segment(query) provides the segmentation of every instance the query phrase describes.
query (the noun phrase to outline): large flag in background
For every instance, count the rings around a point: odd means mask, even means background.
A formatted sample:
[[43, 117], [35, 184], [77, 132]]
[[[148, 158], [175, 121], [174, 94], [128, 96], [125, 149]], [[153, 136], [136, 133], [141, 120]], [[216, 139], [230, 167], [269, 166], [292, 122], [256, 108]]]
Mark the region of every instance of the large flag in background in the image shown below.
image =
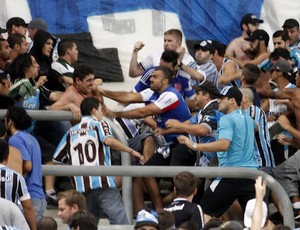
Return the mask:
[[20, 16], [29, 22], [32, 18], [41, 17], [47, 21], [49, 26], [49, 32], [59, 37], [74, 39], [79, 46], [80, 56], [80, 62], [89, 62], [97, 71], [97, 75], [107, 81], [122, 81], [128, 77], [128, 70], [132, 49], [135, 42], [139, 40], [144, 42], [145, 46], [139, 54], [139, 60], [156, 51], [163, 51], [163, 32], [171, 28], [177, 28], [182, 30], [185, 38], [188, 51], [193, 54], [192, 46], [197, 41], [205, 39], [214, 39], [226, 44], [241, 34], [240, 21], [242, 16], [247, 13], [252, 13], [265, 20], [261, 27], [267, 30], [271, 36], [274, 31], [280, 29], [285, 19], [293, 17], [299, 20], [300, 8], [300, 1], [262, 0], [26, 0], [0, 0], [3, 6], [2, 11], [7, 12], [0, 16], [1, 28], [5, 25], [6, 20], [13, 16]]

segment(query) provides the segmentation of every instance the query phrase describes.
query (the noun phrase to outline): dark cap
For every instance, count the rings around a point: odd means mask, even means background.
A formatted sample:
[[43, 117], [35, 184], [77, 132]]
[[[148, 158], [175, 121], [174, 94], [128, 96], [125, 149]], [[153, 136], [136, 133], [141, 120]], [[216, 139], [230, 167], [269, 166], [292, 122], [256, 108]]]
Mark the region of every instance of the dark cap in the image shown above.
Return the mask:
[[134, 228], [136, 229], [142, 226], [149, 225], [156, 227], [158, 229], [159, 229], [158, 218], [151, 212], [146, 211], [146, 210], [143, 209], [139, 211], [137, 215], [136, 224]]
[[22, 25], [26, 27], [29, 25], [24, 21], [25, 20], [19, 17], [13, 17], [9, 19], [6, 24], [6, 29], [8, 30], [12, 29], [13, 25], [20, 26]]
[[196, 50], [200, 49], [204, 51], [208, 51], [212, 54], [214, 54], [215, 49], [213, 45], [211, 40], [205, 40], [199, 43], [200, 44], [195, 44], [194, 47], [195, 51]]
[[243, 16], [240, 23], [241, 25], [244, 24], [251, 24], [262, 23], [265, 22], [261, 19], [259, 19], [255, 16], [257, 15], [251, 14], [247, 14]]
[[286, 20], [285, 21], [282, 27], [285, 28], [289, 28], [298, 27], [299, 29], [299, 22], [296, 20], [292, 18]]
[[255, 30], [255, 31], [251, 33], [251, 35], [247, 38], [245, 38], [245, 40], [252, 41], [259, 39], [257, 40], [263, 40], [265, 43], [267, 47], [269, 42], [269, 37], [268, 33], [264, 30]]
[[275, 62], [273, 66], [272, 65], [271, 70], [277, 70], [287, 74], [290, 76], [292, 75], [292, 68], [289, 62], [285, 60], [280, 60], [276, 62]]
[[31, 20], [28, 25], [28, 28], [31, 29], [37, 29], [45, 31], [48, 31], [48, 25], [46, 21], [44, 19], [40, 18], [36, 18], [32, 20]]
[[8, 31], [8, 30], [0, 27], [0, 34], [5, 33]]
[[241, 104], [241, 103], [243, 96], [241, 92], [237, 87], [233, 86], [225, 86], [217, 96], [220, 98], [224, 97], [233, 98], [234, 98], [238, 106], [242, 105]]

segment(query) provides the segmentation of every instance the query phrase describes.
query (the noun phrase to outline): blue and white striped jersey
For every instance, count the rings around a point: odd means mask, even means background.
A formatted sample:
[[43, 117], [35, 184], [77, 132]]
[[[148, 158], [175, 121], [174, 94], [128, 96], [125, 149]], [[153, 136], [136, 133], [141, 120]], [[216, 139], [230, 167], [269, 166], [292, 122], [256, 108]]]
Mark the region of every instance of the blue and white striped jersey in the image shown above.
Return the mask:
[[[53, 159], [55, 161], [77, 166], [81, 165], [90, 166], [111, 166], [111, 156], [110, 147], [104, 144], [106, 138], [113, 136], [111, 128], [107, 122], [103, 121], [98, 121], [97, 119], [90, 116], [84, 116], [79, 124], [75, 125], [65, 134], [58, 146], [54, 154]], [[116, 187], [113, 176], [108, 176], [103, 177], [97, 176], [73, 176], [72, 181], [77, 191], [84, 192], [94, 189], [105, 187]]]
[[0, 165], [0, 197], [5, 198], [3, 199], [9, 200], [15, 203], [16, 204], [18, 204], [18, 200], [21, 201], [27, 200], [31, 198], [26, 185], [25, 180], [22, 175], [21, 175], [13, 170], [4, 165]]

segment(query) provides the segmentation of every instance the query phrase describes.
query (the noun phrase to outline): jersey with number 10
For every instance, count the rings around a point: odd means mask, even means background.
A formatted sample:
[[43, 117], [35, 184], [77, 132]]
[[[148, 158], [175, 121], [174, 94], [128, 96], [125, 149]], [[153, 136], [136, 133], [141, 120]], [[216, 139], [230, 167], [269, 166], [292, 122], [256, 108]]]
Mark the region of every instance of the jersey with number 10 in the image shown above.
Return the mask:
[[[110, 126], [107, 122], [98, 120], [90, 116], [84, 116], [80, 123], [74, 126], [64, 135], [55, 152], [53, 157], [54, 161], [65, 163], [78, 166], [80, 165], [89, 166], [111, 166], [111, 159], [110, 148], [103, 143], [107, 137], [113, 137]], [[105, 187], [116, 187], [113, 176], [102, 177], [98, 176], [74, 176], [72, 181], [78, 192], [85, 192], [94, 189]]]

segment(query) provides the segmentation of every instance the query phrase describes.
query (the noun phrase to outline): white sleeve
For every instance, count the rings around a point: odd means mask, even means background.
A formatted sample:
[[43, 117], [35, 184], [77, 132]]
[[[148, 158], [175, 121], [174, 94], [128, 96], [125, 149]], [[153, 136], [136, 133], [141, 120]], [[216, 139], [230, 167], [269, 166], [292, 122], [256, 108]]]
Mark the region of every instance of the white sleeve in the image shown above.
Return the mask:
[[178, 98], [175, 93], [171, 92], [165, 92], [161, 94], [158, 99], [154, 102], [161, 110], [166, 111], [174, 108], [177, 107], [177, 106], [179, 102]]

